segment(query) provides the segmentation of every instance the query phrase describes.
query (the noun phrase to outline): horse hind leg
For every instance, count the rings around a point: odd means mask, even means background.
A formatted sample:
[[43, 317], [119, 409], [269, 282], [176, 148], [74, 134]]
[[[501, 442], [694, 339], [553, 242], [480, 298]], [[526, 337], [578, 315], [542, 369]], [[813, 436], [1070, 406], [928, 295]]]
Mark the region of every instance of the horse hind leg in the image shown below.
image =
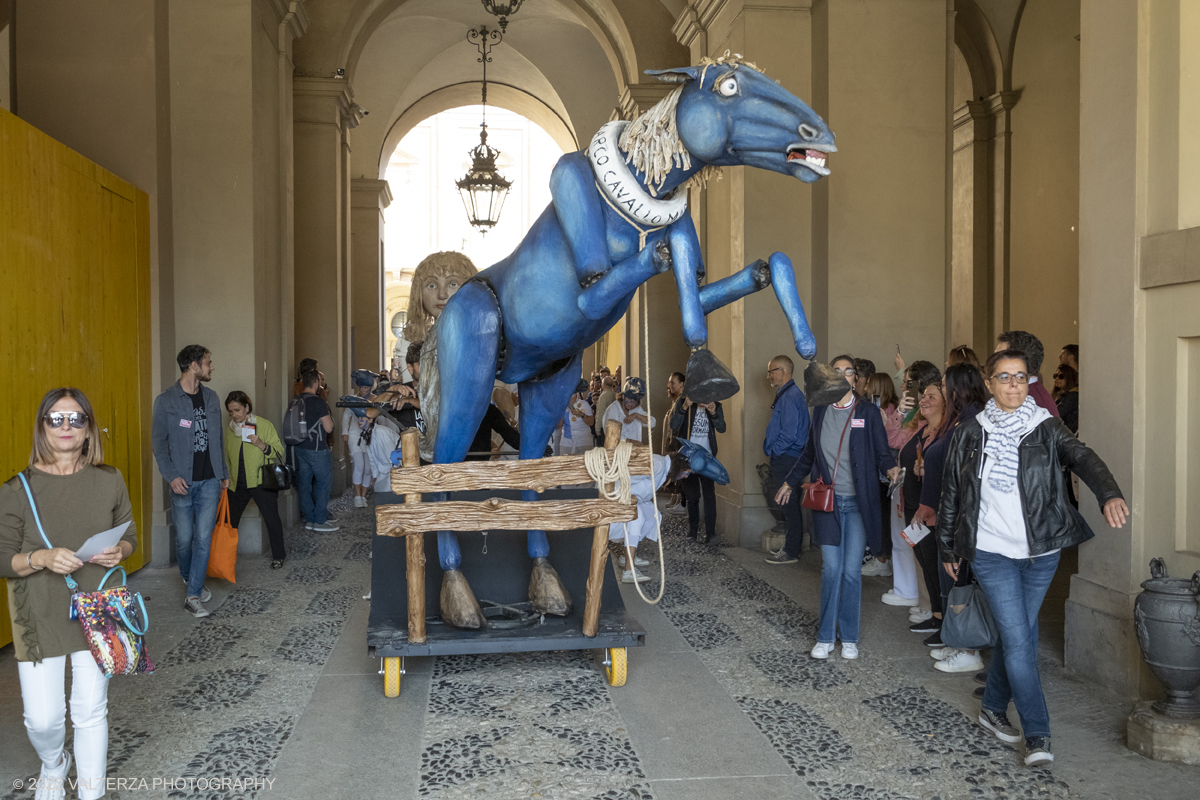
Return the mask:
[[[441, 401], [432, 461], [437, 464], [460, 463], [467, 453], [490, 401], [498, 357], [500, 315], [496, 299], [488, 288], [476, 281], [462, 287], [447, 305], [435, 328]], [[444, 573], [440, 596], [440, 611], [443, 621], [458, 628], [477, 629], [486, 626], [483, 614], [466, 578], [461, 571], [461, 554], [456, 534], [451, 531], [438, 531], [439, 561]], [[446, 493], [438, 493], [435, 499], [446, 500]]]
[[[543, 457], [548, 438], [562, 417], [581, 374], [582, 352], [552, 374], [522, 382], [519, 386], [521, 415], [520, 420], [521, 449], [519, 457], [523, 460]], [[572, 610], [572, 601], [569, 593], [556, 571], [549, 561], [549, 544], [545, 532], [540, 530], [528, 530], [527, 535], [528, 554], [533, 561], [528, 591], [528, 595], [533, 608], [540, 613], [557, 616], [568, 616]], [[529, 501], [538, 499], [534, 490], [523, 490], [521, 499]]]

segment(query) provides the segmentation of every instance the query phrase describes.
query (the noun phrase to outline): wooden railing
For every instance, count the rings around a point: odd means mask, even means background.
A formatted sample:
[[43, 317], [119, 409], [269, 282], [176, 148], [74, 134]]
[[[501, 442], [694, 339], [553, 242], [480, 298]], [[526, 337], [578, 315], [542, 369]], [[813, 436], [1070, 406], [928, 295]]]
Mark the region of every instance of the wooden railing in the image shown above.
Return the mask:
[[[588, 472], [583, 454], [519, 461], [481, 461], [419, 466], [419, 434], [415, 428], [404, 431], [401, 440], [404, 467], [392, 469], [392, 491], [406, 498], [403, 504], [378, 506], [376, 512], [378, 535], [406, 537], [406, 572], [408, 603], [408, 640], [416, 644], [425, 642], [425, 563], [423, 534], [428, 531], [523, 530], [572, 530], [592, 526], [593, 538], [582, 628], [584, 636], [595, 637], [598, 626], [603, 573], [610, 525], [637, 519], [636, 504], [626, 505], [603, 499], [520, 501], [491, 498], [479, 502], [449, 501], [422, 504], [422, 493], [477, 490], [498, 488], [543, 491], [552, 486], [593, 481]], [[646, 446], [634, 446], [629, 465], [630, 475], [649, 475], [651, 468], [651, 452]], [[610, 420], [606, 426], [605, 448], [612, 454], [620, 440], [621, 423]]]

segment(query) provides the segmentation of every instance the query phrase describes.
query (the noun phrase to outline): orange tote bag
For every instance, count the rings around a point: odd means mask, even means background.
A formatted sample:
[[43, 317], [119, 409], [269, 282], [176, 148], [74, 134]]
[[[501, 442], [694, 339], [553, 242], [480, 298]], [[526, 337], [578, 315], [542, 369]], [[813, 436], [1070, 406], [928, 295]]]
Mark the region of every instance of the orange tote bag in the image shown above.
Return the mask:
[[218, 507], [217, 520], [212, 534], [207, 572], [207, 576], [223, 579], [236, 584], [235, 571], [237, 557], [238, 535], [237, 529], [231, 525], [228, 495], [227, 491], [222, 490]]

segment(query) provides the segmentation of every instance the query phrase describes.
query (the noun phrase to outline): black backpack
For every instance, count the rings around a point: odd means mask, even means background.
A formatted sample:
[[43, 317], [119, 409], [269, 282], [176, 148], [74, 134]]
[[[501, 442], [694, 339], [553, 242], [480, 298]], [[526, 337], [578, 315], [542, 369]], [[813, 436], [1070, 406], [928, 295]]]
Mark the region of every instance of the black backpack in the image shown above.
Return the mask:
[[284, 442], [289, 445], [299, 445], [308, 439], [311, 432], [306, 420], [306, 404], [303, 395], [298, 395], [291, 400], [281, 424], [280, 433]]

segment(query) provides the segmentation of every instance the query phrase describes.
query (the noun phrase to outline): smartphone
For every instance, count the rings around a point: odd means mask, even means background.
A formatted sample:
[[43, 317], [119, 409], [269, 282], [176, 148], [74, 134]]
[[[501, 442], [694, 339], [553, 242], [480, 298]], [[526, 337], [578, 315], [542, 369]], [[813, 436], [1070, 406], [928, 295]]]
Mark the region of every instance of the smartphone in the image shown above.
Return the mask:
[[897, 355], [901, 355], [900, 346], [897, 342], [896, 347], [896, 351]]

